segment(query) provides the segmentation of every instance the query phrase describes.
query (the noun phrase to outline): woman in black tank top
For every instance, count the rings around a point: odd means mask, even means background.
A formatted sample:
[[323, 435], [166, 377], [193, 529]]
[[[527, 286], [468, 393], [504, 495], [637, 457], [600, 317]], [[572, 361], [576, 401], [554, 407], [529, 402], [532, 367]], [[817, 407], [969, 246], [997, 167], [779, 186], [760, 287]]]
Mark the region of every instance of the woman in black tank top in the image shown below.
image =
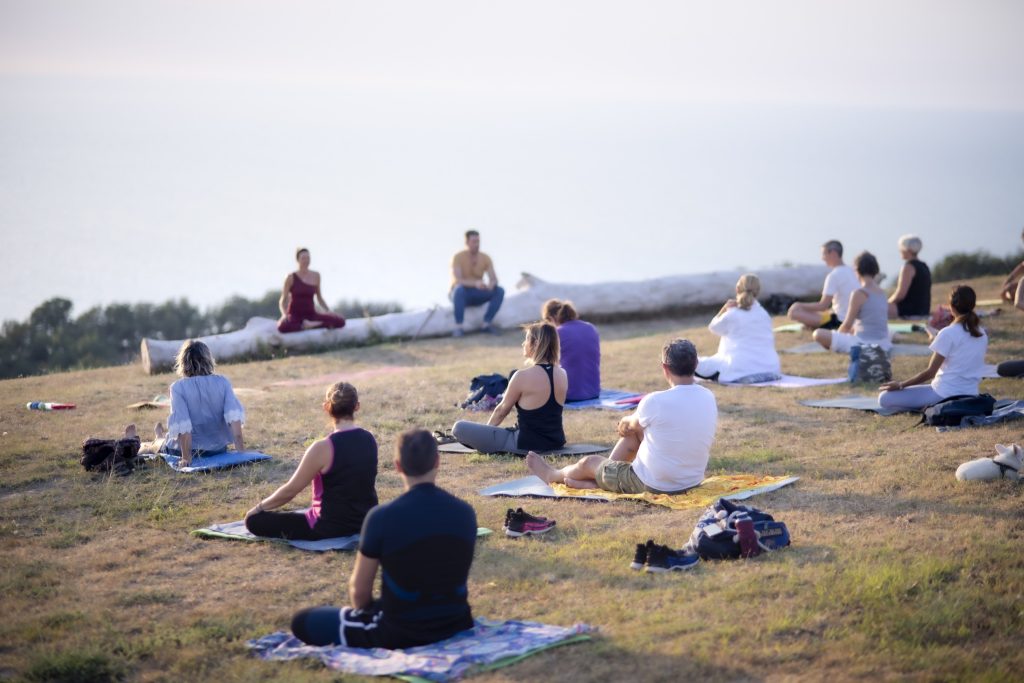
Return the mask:
[[[528, 450], [549, 451], [561, 448], [566, 441], [562, 423], [562, 415], [568, 384], [567, 374], [559, 365], [559, 342], [556, 328], [549, 323], [536, 323], [526, 328], [523, 350], [530, 367], [513, 375], [502, 400], [492, 413], [487, 425], [465, 420], [457, 421], [451, 431], [461, 443], [483, 453], [509, 452], [524, 455]], [[526, 395], [536, 402], [538, 390], [536, 386], [539, 372], [544, 372], [547, 378], [544, 403], [535, 408], [523, 408], [520, 400]], [[514, 407], [517, 411], [518, 423], [515, 428], [501, 428], [501, 424]]]
[[[366, 515], [378, 502], [375, 485], [378, 463], [377, 444], [373, 435], [355, 424], [354, 417], [359, 405], [356, 389], [349, 383], [340, 382], [328, 388], [323, 408], [332, 417], [334, 430], [328, 437], [317, 441], [307, 450], [291, 478], [271, 495], [261, 501], [246, 514], [245, 525], [250, 532], [258, 536], [299, 540], [316, 540], [351, 536], [359, 533]], [[275, 510], [287, 504], [307, 486], [311, 487], [311, 505], [306, 511], [280, 512]]]
[[549, 380], [550, 394], [546, 403], [535, 409], [525, 409], [517, 401], [515, 405], [517, 411], [519, 432], [517, 440], [517, 446], [519, 450], [549, 451], [561, 448], [566, 442], [562, 421], [563, 405], [556, 400], [554, 378], [554, 365], [549, 362], [536, 364], [545, 371]]
[[905, 262], [899, 274], [896, 289], [889, 298], [889, 318], [912, 318], [927, 317], [930, 313], [931, 276], [929, 267], [916, 257], [922, 246], [921, 240], [913, 235], [905, 235], [899, 239], [900, 256]]

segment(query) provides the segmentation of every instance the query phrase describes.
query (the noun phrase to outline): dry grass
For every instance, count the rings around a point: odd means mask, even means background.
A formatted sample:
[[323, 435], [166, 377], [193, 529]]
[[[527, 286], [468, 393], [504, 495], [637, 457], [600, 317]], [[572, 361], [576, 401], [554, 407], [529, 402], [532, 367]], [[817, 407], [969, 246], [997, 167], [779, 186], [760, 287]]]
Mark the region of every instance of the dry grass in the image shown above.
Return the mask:
[[[1020, 679], [1024, 595], [1022, 488], [1009, 484], [966, 485], [955, 482], [952, 471], [964, 460], [993, 453], [993, 443], [1022, 441], [1020, 424], [944, 434], [910, 426], [915, 419], [803, 408], [795, 402], [802, 397], [841, 395], [849, 386], [788, 390], [714, 387], [722, 414], [710, 470], [800, 475], [802, 482], [756, 500], [791, 526], [793, 548], [751, 561], [708, 563], [684, 575], [650, 576], [628, 570], [634, 543], [651, 537], [680, 546], [698, 515], [627, 503], [525, 500], [529, 511], [557, 518], [560, 531], [547, 538], [515, 541], [496, 535], [480, 541], [471, 578], [471, 598], [476, 614], [566, 624], [581, 621], [601, 626], [603, 636], [594, 643], [550, 652], [476, 680], [895, 679]], [[448, 426], [462, 414], [454, 405], [475, 373], [509, 370], [519, 364], [519, 337], [511, 332], [499, 339], [432, 340], [222, 367], [248, 406], [248, 443], [277, 456], [274, 462], [207, 476], [181, 476], [156, 466], [125, 479], [94, 478], [80, 470], [75, 451], [83, 437], [112, 435], [127, 422], [153, 423], [158, 414], [130, 412], [124, 405], [164, 391], [171, 376], [146, 377], [137, 365], [0, 382], [0, 678], [23, 677], [27, 680], [246, 681], [328, 681], [337, 677], [317, 665], [262, 663], [247, 655], [244, 640], [286, 626], [295, 607], [340, 601], [352, 554], [315, 555], [274, 546], [195, 540], [187, 531], [214, 521], [233, 520], [289, 475], [305, 445], [327, 428], [317, 408], [322, 387], [270, 387], [278, 380], [399, 365], [401, 374], [361, 375], [362, 423], [376, 434], [384, 456], [378, 486], [384, 501], [399, 493], [399, 480], [388, 462], [395, 435], [404, 428]], [[604, 384], [643, 391], [661, 388], [655, 359], [665, 337], [683, 332], [709, 351], [714, 340], [693, 318], [604, 326]], [[523, 462], [514, 458], [444, 456], [441, 483], [474, 504], [481, 524], [497, 529], [510, 500], [479, 497], [476, 489], [524, 474]], [[990, 360], [1024, 355], [1024, 315], [990, 320]], [[570, 440], [609, 443], [618, 414], [572, 411], [565, 418]], [[786, 372], [833, 377], [846, 369], [839, 356], [783, 356]], [[80, 407], [69, 413], [28, 412], [23, 403], [31, 400], [73, 401]], [[983, 389], [997, 396], [1021, 396], [1019, 381], [989, 380]], [[907, 377], [926, 359], [897, 358], [897, 376]], [[995, 295], [995, 279], [978, 281], [982, 298]], [[779, 345], [802, 341], [790, 334]]]

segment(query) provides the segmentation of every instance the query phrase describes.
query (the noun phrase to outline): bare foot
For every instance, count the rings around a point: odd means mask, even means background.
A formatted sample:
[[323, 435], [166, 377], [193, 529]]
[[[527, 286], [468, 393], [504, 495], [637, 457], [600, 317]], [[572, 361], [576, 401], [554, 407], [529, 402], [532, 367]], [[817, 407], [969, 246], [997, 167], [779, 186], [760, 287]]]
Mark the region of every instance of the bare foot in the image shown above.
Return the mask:
[[306, 330], [311, 329], [322, 327], [323, 323], [322, 321], [303, 320], [302, 325], [302, 329]]
[[124, 431], [124, 437], [130, 439], [136, 438], [138, 434], [136, 426], [133, 422], [132, 424], [127, 425]]
[[158, 422], [154, 428], [154, 432], [157, 439], [163, 439], [166, 434], [166, 430], [162, 422]]
[[526, 456], [526, 460], [528, 468], [531, 472], [547, 483], [562, 483], [563, 477], [561, 471], [551, 466], [539, 455], [533, 451], [529, 451]]

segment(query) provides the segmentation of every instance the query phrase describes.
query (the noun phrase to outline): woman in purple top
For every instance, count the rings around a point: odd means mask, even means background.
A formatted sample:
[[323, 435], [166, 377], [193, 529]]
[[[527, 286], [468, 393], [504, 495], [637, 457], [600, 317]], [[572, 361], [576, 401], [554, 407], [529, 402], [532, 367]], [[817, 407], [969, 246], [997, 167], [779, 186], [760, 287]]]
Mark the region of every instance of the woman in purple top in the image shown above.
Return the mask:
[[578, 319], [578, 315], [571, 302], [552, 299], [544, 303], [541, 311], [542, 319], [556, 326], [558, 333], [561, 350], [561, 364], [568, 376], [569, 384], [566, 401], [579, 401], [597, 398], [601, 392], [600, 371], [600, 341], [598, 332], [592, 324]]
[[[366, 515], [378, 502], [375, 484], [377, 469], [377, 445], [373, 435], [355, 424], [354, 415], [360, 407], [356, 390], [351, 384], [340, 382], [328, 388], [323, 408], [333, 419], [334, 431], [327, 438], [319, 440], [309, 447], [291, 478], [271, 495], [261, 501], [246, 514], [245, 525], [250, 532], [258, 536], [303, 540], [315, 540], [348, 536], [359, 533]], [[273, 512], [291, 500], [308, 485], [312, 485], [311, 506], [304, 512]]]

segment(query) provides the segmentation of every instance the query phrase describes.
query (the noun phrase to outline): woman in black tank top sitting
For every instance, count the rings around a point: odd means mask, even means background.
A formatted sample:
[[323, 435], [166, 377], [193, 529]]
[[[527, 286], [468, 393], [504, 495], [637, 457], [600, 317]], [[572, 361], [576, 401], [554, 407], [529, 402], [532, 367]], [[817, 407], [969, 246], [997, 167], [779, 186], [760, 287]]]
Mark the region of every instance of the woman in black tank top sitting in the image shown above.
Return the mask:
[[[315, 540], [348, 536], [360, 533], [364, 517], [378, 502], [375, 484], [378, 463], [377, 444], [373, 435], [355, 424], [354, 416], [360, 407], [357, 391], [351, 384], [340, 382], [328, 388], [323, 408], [332, 419], [334, 430], [328, 437], [317, 441], [308, 448], [291, 478], [273, 493], [247, 512], [245, 519], [246, 529], [258, 536], [303, 540]], [[304, 512], [273, 512], [293, 500], [307, 485], [311, 485], [311, 507]]]
[[[560, 449], [566, 441], [562, 423], [562, 414], [568, 387], [568, 376], [559, 364], [559, 342], [556, 328], [549, 323], [541, 322], [526, 326], [523, 352], [528, 367], [513, 374], [500, 404], [495, 408], [486, 425], [464, 420], [457, 421], [451, 431], [459, 442], [482, 453], [508, 452], [522, 455], [531, 450], [541, 452]], [[514, 406], [517, 412], [518, 424], [513, 428], [503, 428], [499, 426]]]
[[929, 266], [918, 259], [918, 254], [922, 247], [922, 241], [916, 235], [904, 235], [899, 239], [898, 244], [901, 257], [905, 262], [900, 271], [895, 291], [889, 296], [889, 318], [926, 318], [930, 315], [931, 293], [931, 276]]

